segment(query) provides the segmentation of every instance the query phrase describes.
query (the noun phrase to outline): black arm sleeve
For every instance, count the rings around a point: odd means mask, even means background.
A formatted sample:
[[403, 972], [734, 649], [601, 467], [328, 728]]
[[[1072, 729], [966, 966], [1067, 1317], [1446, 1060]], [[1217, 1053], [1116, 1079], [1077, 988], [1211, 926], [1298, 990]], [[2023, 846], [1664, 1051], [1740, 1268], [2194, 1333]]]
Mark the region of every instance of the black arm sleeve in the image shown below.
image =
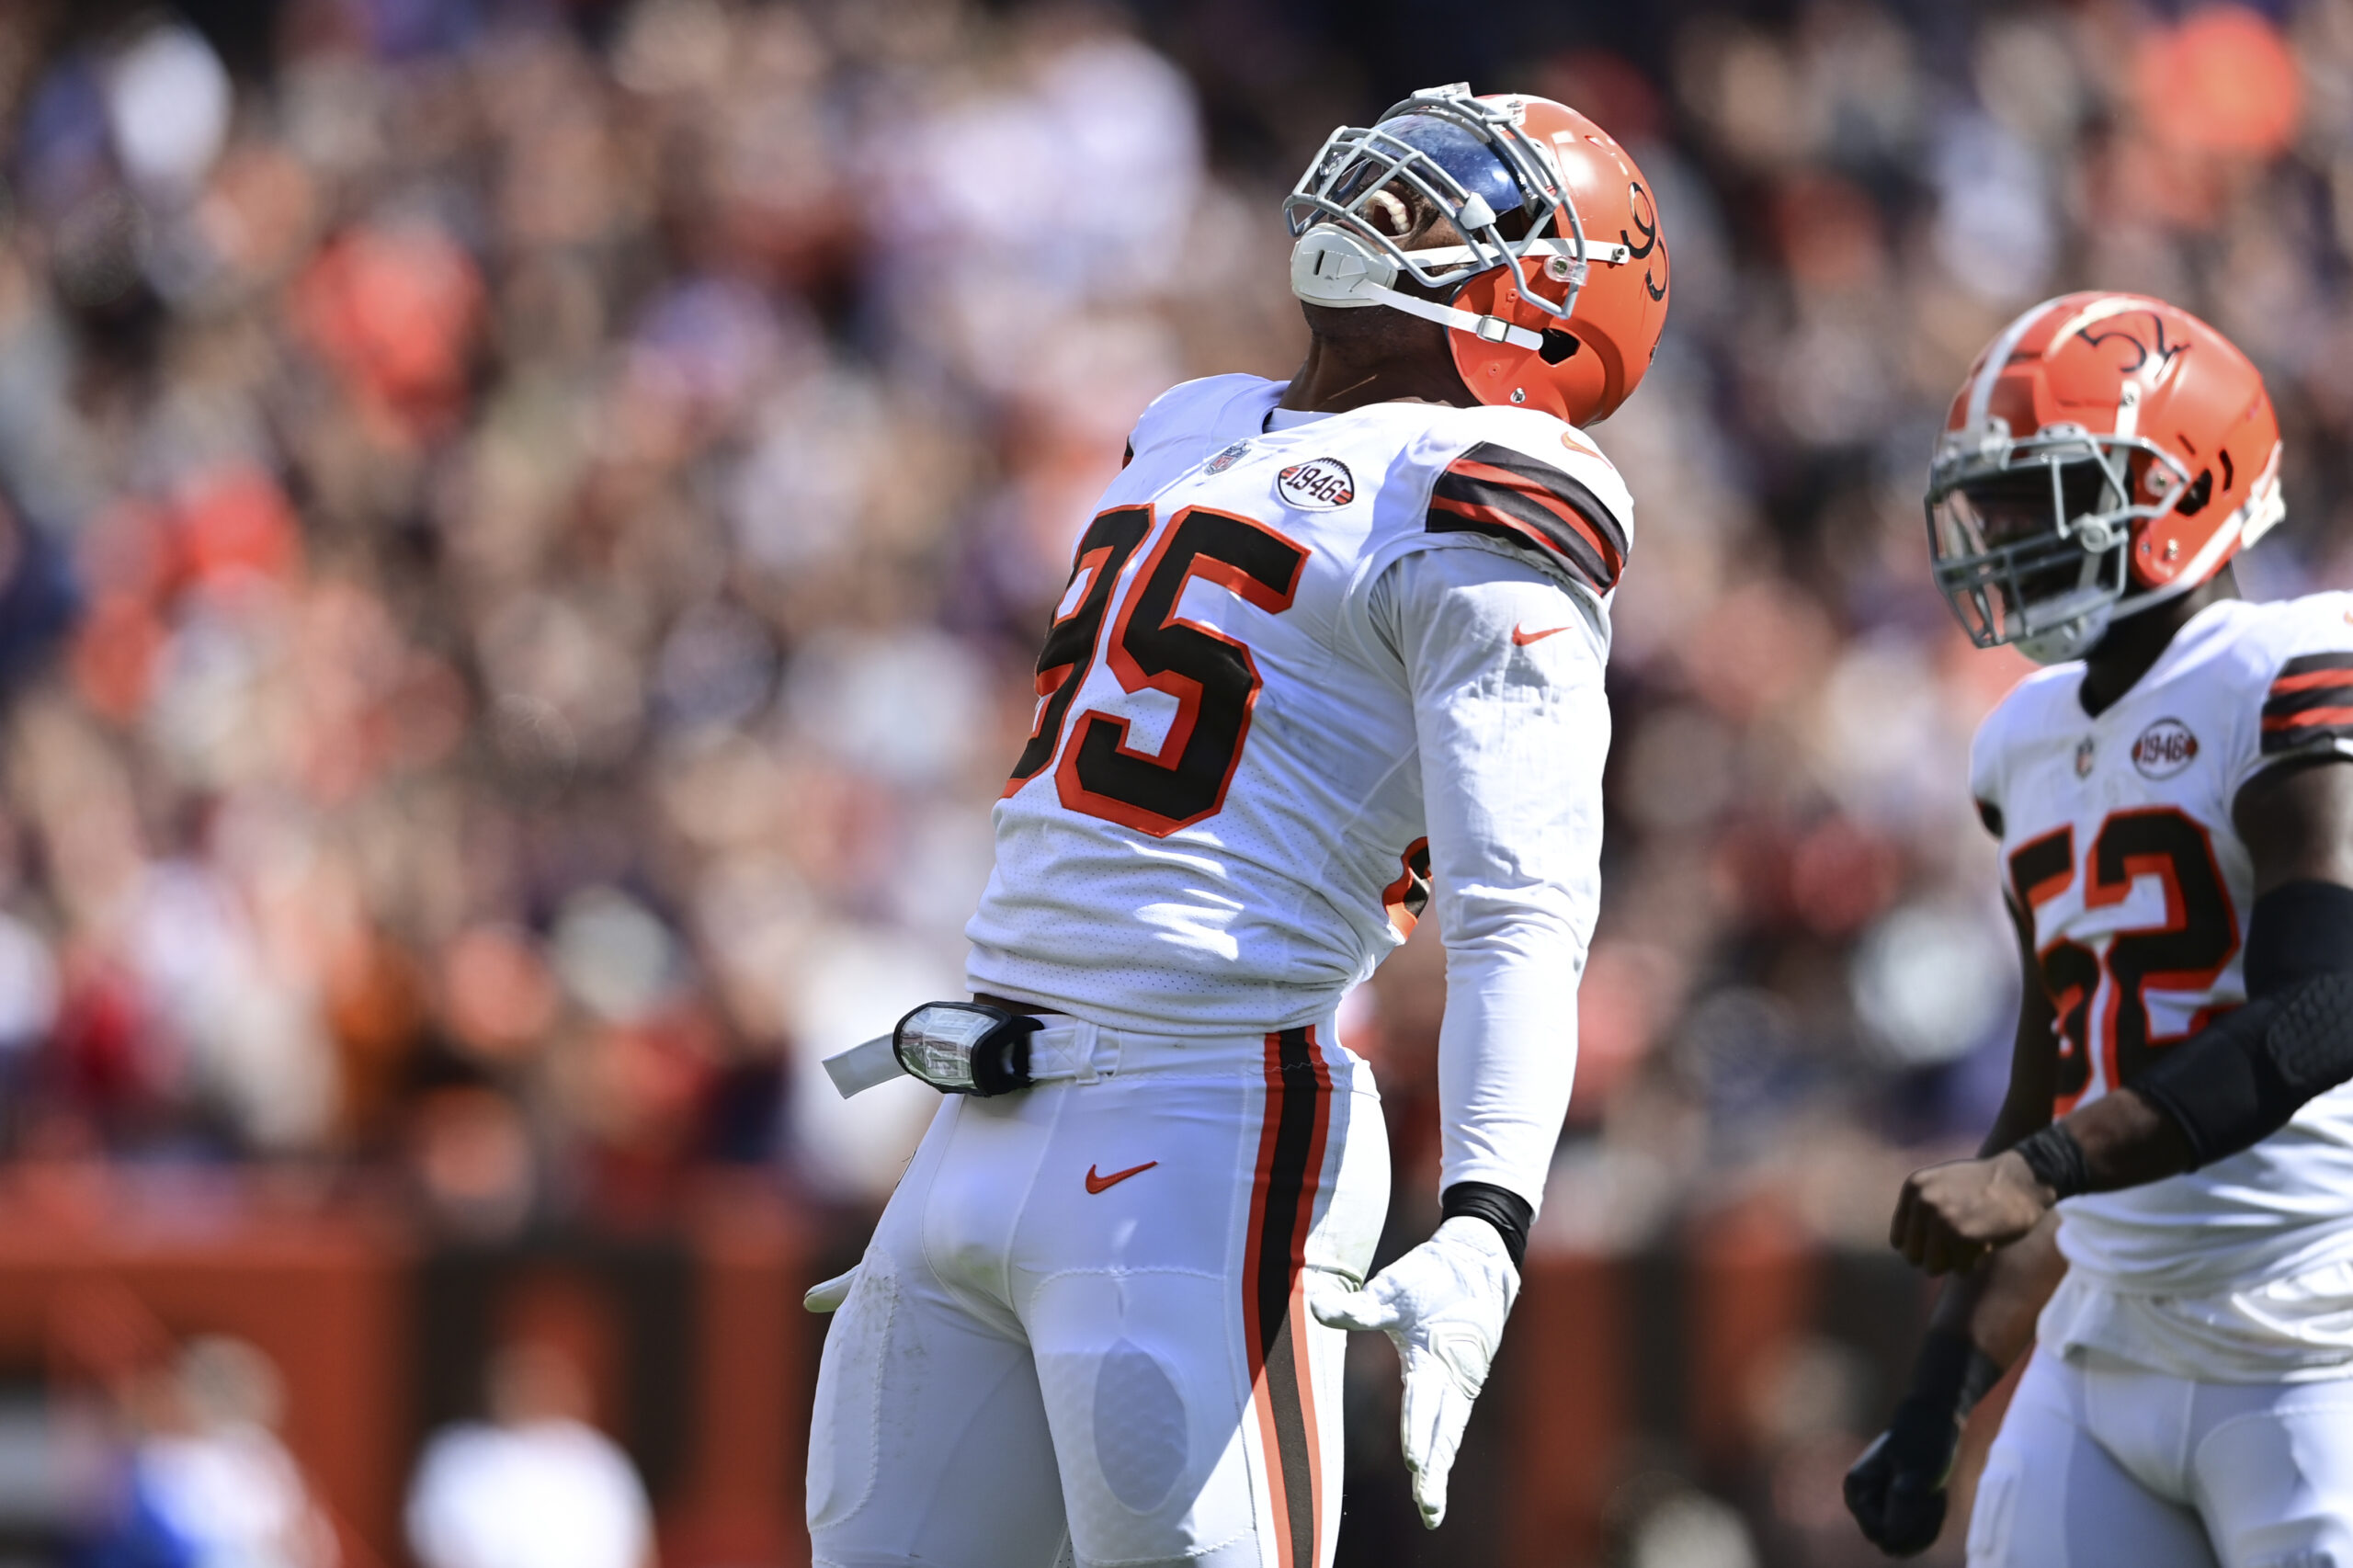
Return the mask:
[[2247, 1149], [2284, 1125], [2305, 1102], [2353, 1077], [2353, 888], [2317, 881], [2285, 884], [2257, 900], [2249, 922], [2245, 969], [2250, 1001], [2163, 1054], [2130, 1085], [2179, 1127], [2193, 1152], [2194, 1168]]

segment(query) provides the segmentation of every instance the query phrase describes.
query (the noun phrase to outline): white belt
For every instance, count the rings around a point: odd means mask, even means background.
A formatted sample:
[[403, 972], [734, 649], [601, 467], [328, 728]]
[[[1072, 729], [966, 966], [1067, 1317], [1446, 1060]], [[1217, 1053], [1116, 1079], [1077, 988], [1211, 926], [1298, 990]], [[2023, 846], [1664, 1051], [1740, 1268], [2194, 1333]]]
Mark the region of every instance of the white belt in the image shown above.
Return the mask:
[[[1040, 1028], [1029, 1037], [1029, 1070], [1033, 1082], [1072, 1081], [1088, 1083], [1121, 1073], [1176, 1067], [1258, 1071], [1264, 1059], [1263, 1035], [1194, 1037], [1119, 1030], [1066, 1015], [1043, 1015]], [[823, 1060], [823, 1065], [842, 1096], [847, 1098], [905, 1074], [892, 1049], [892, 1036], [886, 1033]]]

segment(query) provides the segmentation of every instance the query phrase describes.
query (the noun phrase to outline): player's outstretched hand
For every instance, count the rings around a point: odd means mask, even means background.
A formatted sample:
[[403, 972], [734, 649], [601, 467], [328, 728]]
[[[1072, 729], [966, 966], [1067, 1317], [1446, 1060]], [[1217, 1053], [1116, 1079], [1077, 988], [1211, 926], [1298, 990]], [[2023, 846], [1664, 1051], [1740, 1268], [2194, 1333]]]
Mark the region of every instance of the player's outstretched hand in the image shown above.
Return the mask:
[[1989, 1251], [2024, 1238], [2051, 1209], [2053, 1198], [2017, 1153], [2006, 1151], [1992, 1158], [1950, 1162], [1917, 1170], [1905, 1179], [1891, 1225], [1890, 1243], [1909, 1261], [1933, 1275], [1971, 1268]]
[[1940, 1401], [1915, 1396], [1899, 1403], [1890, 1426], [1865, 1451], [1845, 1477], [1845, 1502], [1867, 1539], [1892, 1556], [1911, 1556], [1927, 1549], [1937, 1540], [1947, 1511], [1947, 1488], [1961, 1427], [1954, 1411]]
[[1383, 1269], [1360, 1290], [1348, 1290], [1318, 1275], [1311, 1283], [1307, 1304], [1317, 1319], [1330, 1327], [1386, 1332], [1396, 1345], [1404, 1369], [1402, 1442], [1417, 1506], [1427, 1528], [1436, 1528], [1445, 1516], [1448, 1477], [1473, 1402], [1483, 1384], [1521, 1281], [1498, 1233], [1483, 1218], [1458, 1217], [1445, 1221], [1432, 1237]]
[[803, 1303], [805, 1311], [817, 1314], [829, 1314], [837, 1310], [847, 1299], [856, 1282], [862, 1268], [860, 1265], [812, 1287], [804, 1295]]

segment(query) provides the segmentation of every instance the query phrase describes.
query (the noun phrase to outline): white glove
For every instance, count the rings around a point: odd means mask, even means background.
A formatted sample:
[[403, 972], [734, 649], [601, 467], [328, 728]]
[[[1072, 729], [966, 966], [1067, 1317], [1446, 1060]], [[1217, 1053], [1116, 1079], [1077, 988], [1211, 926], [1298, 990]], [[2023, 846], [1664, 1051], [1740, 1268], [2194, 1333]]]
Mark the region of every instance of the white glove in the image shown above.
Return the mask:
[[808, 1290], [803, 1297], [804, 1309], [811, 1313], [824, 1314], [834, 1312], [842, 1305], [855, 1285], [862, 1267], [862, 1263], [837, 1276], [821, 1282]]
[[1432, 1237], [1383, 1269], [1363, 1290], [1349, 1291], [1320, 1275], [1311, 1281], [1307, 1305], [1325, 1325], [1350, 1330], [1384, 1330], [1396, 1344], [1403, 1366], [1402, 1447], [1425, 1528], [1436, 1528], [1445, 1516], [1448, 1477], [1472, 1403], [1483, 1382], [1521, 1281], [1495, 1227], [1479, 1218], [1461, 1216], [1444, 1221]]

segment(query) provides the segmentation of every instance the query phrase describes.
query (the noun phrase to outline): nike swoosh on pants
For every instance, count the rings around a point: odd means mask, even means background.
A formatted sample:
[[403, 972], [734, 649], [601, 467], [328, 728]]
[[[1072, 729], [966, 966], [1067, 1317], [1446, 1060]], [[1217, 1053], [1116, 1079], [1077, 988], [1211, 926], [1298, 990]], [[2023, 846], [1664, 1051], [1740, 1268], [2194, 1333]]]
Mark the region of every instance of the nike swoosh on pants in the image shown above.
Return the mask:
[[1098, 1194], [1117, 1184], [1157, 1165], [1159, 1162], [1154, 1160], [1105, 1176], [1098, 1176], [1095, 1167], [1091, 1164], [1085, 1179], [1086, 1189], [1091, 1194]]

